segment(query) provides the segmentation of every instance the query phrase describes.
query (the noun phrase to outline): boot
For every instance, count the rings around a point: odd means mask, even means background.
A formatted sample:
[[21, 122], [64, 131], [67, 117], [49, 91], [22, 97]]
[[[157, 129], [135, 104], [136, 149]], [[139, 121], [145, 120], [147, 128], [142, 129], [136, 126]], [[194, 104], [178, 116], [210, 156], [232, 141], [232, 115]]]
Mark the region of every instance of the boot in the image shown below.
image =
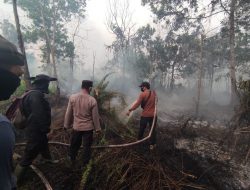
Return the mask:
[[54, 159], [50, 154], [48, 151], [48, 154], [43, 154], [39, 156], [38, 160], [38, 164], [47, 164], [45, 163], [51, 164], [55, 164], [59, 163], [59, 160]]
[[17, 186], [19, 186], [23, 184], [24, 180], [24, 176], [28, 168], [28, 166], [26, 166], [24, 167], [18, 164], [16, 167], [14, 172], [16, 177], [17, 177]]

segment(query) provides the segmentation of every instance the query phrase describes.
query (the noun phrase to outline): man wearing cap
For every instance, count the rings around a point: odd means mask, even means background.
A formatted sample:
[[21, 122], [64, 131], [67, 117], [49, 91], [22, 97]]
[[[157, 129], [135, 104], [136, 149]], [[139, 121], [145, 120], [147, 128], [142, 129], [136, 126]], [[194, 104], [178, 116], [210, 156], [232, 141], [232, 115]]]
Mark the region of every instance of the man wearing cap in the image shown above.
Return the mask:
[[[140, 127], [138, 135], [138, 140], [142, 139], [144, 134], [144, 132], [148, 124], [151, 128], [153, 122], [155, 111], [156, 95], [155, 91], [151, 91], [150, 88], [150, 84], [147, 82], [142, 82], [140, 86], [139, 87], [141, 88], [141, 92], [138, 98], [134, 104], [132, 106], [127, 113], [128, 117], [130, 114], [130, 113], [136, 109], [141, 105], [141, 107], [143, 110], [141, 114], [140, 125]], [[151, 150], [154, 149], [156, 142], [156, 129], [155, 131], [156, 122], [157, 118], [156, 117], [154, 129], [152, 135], [150, 139], [150, 148]]]
[[70, 146], [69, 152], [69, 156], [73, 166], [78, 152], [78, 151], [83, 141], [84, 152], [83, 153], [83, 164], [86, 165], [89, 161], [91, 157], [91, 147], [93, 140], [93, 130], [95, 129], [96, 132], [99, 132], [101, 130], [99, 120], [99, 116], [97, 103], [94, 97], [90, 96], [90, 93], [94, 82], [87, 80], [82, 80], [82, 90], [78, 93], [70, 96], [64, 122], [64, 128], [67, 129], [73, 126], [73, 129]]
[[40, 154], [44, 160], [49, 162], [54, 163], [51, 156], [48, 145], [48, 140], [47, 135], [50, 131], [51, 119], [51, 108], [49, 102], [45, 98], [45, 94], [49, 94], [49, 85], [50, 81], [55, 81], [56, 79], [43, 74], [40, 74], [35, 77], [31, 77], [30, 80], [32, 80], [32, 87], [33, 87], [23, 99], [21, 105], [23, 114], [27, 120], [26, 125], [26, 137], [27, 143], [24, 154], [19, 164], [16, 168], [15, 172], [17, 176], [18, 183], [22, 183], [23, 176], [27, 169], [32, 163], [35, 158]]
[[[1, 36], [0, 37], [0, 101], [9, 99], [9, 98], [20, 84], [20, 77], [23, 73], [22, 67], [24, 64], [24, 59], [23, 55], [18, 52], [16, 47], [8, 41]], [[12, 164], [12, 159], [15, 142], [15, 138], [14, 129], [12, 125], [8, 119], [4, 116], [0, 114], [0, 190], [10, 190], [15, 188], [15, 182], [14, 177], [12, 174], [13, 167]]]

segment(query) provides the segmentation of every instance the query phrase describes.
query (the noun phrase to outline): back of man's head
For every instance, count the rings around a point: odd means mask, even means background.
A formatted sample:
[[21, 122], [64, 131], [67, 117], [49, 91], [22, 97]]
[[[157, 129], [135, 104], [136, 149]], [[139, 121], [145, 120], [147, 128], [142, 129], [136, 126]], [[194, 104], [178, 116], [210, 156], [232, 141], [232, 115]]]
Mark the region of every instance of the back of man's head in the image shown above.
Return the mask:
[[35, 77], [30, 77], [30, 79], [32, 82], [32, 86], [36, 89], [48, 94], [49, 92], [49, 83], [52, 81], [57, 81], [57, 78], [51, 77], [47, 75], [43, 74], [38, 74], [40, 75], [36, 75]]
[[0, 37], [0, 100], [5, 100], [9, 98], [20, 84], [20, 80], [19, 77], [23, 72], [21, 68], [21, 66], [23, 66], [25, 61], [24, 56], [20, 53], [18, 51], [15, 45], [14, 45], [7, 40], [1, 36]]
[[92, 86], [93, 88], [93, 81], [89, 80], [83, 80], [82, 83], [81, 88], [84, 89], [89, 90]]
[[147, 87], [145, 88], [150, 89], [150, 83], [146, 81], [145, 81], [141, 83], [139, 87], [142, 87], [140, 88], [145, 87]]

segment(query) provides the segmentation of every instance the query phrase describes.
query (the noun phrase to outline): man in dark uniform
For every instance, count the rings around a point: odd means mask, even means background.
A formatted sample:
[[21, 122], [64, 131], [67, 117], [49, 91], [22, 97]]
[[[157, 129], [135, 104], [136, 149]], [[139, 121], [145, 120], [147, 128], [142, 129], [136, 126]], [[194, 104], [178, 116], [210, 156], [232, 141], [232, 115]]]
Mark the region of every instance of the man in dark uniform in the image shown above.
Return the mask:
[[28, 166], [30, 166], [35, 158], [40, 154], [44, 160], [53, 163], [57, 161], [52, 160], [48, 145], [48, 140], [47, 135], [50, 131], [51, 119], [51, 108], [49, 102], [45, 98], [45, 94], [49, 94], [49, 85], [50, 81], [56, 81], [56, 78], [52, 78], [46, 75], [41, 74], [31, 78], [33, 80], [32, 84], [33, 88], [23, 99], [21, 108], [25, 117], [27, 118], [26, 131], [27, 144], [25, 150], [24, 154], [19, 165], [17, 167], [15, 172], [17, 176], [18, 183], [22, 181], [23, 174], [24, 174]]
[[[0, 101], [9, 99], [9, 98], [20, 84], [20, 77], [23, 73], [22, 67], [24, 64], [24, 59], [23, 55], [18, 52], [16, 47], [8, 41], [1, 36], [0, 37]], [[14, 148], [15, 142], [15, 138], [14, 129], [12, 125], [8, 119], [4, 116], [0, 114], [0, 190], [8, 190], [15, 189], [15, 180], [14, 175], [12, 175], [13, 166], [12, 165], [12, 159]]]

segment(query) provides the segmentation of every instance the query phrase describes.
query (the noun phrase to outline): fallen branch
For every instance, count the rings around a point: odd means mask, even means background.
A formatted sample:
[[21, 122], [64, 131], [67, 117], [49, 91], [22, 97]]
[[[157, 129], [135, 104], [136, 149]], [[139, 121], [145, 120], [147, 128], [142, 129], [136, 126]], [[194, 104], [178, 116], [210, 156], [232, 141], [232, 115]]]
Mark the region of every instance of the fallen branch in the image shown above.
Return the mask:
[[248, 152], [245, 158], [245, 162], [247, 165], [248, 158], [250, 154], [250, 148], [249, 148]]

